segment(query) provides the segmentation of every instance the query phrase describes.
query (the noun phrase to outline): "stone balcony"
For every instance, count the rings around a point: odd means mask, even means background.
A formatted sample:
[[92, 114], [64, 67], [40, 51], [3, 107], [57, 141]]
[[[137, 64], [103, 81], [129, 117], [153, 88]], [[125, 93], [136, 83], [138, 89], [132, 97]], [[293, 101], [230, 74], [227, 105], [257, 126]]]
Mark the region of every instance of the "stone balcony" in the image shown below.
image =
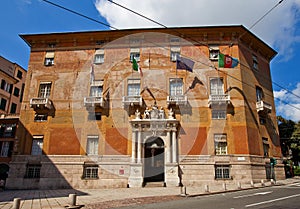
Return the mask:
[[123, 96], [123, 101], [122, 99], [123, 105], [124, 107], [128, 106], [132, 106], [136, 105], [138, 106], [142, 106], [143, 102], [142, 97], [138, 95], [134, 95], [136, 96]]
[[272, 106], [268, 103], [267, 103], [262, 100], [257, 102], [256, 101], [256, 106], [257, 112], [263, 112], [270, 113], [272, 110]]
[[53, 108], [52, 101], [48, 98], [31, 98], [30, 101], [30, 107], [36, 109], [49, 109], [49, 110]]
[[84, 97], [84, 106], [87, 107], [104, 107], [104, 100], [102, 96], [91, 96], [89, 97]]
[[167, 96], [167, 104], [170, 105], [187, 105], [188, 99], [187, 101], [187, 96], [185, 95], [170, 95], [172, 96]]
[[229, 104], [230, 102], [230, 96], [226, 94], [221, 94], [223, 95], [209, 95], [208, 104], [208, 105], [210, 108], [212, 104], [218, 105], [225, 104]]

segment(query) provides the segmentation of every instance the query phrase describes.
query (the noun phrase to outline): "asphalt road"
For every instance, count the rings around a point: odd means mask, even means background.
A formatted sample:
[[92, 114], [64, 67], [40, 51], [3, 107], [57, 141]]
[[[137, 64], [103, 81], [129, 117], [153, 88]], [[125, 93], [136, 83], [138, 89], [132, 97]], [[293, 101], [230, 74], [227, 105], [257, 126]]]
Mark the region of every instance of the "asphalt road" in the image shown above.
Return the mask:
[[190, 197], [179, 200], [157, 203], [145, 205], [138, 205], [127, 207], [122, 207], [118, 209], [122, 209], [162, 209], [241, 209], [245, 208], [254, 209], [300, 209], [300, 183], [290, 185], [282, 186], [265, 187], [265, 188], [247, 190], [235, 192], [231, 192], [213, 195], [209, 195], [194, 197]]

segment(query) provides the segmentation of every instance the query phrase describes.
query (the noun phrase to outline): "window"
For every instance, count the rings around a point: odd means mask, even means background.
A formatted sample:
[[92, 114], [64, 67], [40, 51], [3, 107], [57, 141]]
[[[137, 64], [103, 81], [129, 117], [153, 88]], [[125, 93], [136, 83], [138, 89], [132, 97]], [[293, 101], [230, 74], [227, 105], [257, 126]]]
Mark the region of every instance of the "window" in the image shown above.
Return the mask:
[[13, 85], [14, 84], [10, 84], [8, 83], [3, 79], [2, 78], [1, 85], [1, 89], [5, 90], [7, 92], [12, 93]]
[[254, 70], [258, 70], [258, 60], [256, 55], [252, 55], [253, 67]]
[[17, 78], [22, 79], [22, 71], [18, 70], [17, 74]]
[[215, 168], [215, 178], [218, 179], [230, 179], [230, 166], [228, 165], [216, 165]]
[[54, 57], [55, 53], [53, 52], [46, 52], [44, 64], [46, 66], [50, 66], [54, 65]]
[[40, 174], [41, 166], [40, 164], [28, 164], [26, 168], [26, 171], [25, 178], [40, 178]]
[[88, 116], [88, 120], [101, 120], [102, 117], [100, 112], [89, 112]]
[[215, 151], [215, 154], [218, 155], [227, 155], [227, 135], [225, 134], [214, 134]]
[[0, 105], [0, 109], [5, 111], [6, 110], [6, 106], [7, 100], [3, 98], [1, 98]]
[[267, 157], [269, 156], [269, 145], [268, 138], [262, 137], [263, 146], [264, 156]]
[[170, 57], [171, 61], [175, 62], [176, 61], [178, 56], [180, 56], [180, 47], [171, 47], [170, 53]]
[[1, 153], [0, 151], [0, 157], [8, 157], [10, 145], [10, 142], [8, 141], [3, 141], [2, 144], [2, 146], [0, 146], [1, 150], [0, 149]]
[[35, 136], [33, 137], [32, 146], [31, 155], [42, 155], [43, 143], [43, 136]]
[[98, 179], [98, 165], [84, 165], [83, 176], [84, 179]]
[[220, 51], [218, 46], [209, 46], [209, 59], [213, 61], [218, 61], [219, 57], [219, 53]]
[[172, 96], [179, 95], [183, 95], [183, 79], [181, 78], [171, 78], [170, 81], [170, 95]]
[[265, 125], [266, 123], [266, 117], [263, 115], [259, 115], [259, 120], [261, 125]]
[[212, 109], [212, 119], [226, 119], [226, 110], [220, 109]]
[[102, 97], [103, 89], [103, 81], [101, 80], [97, 81], [95, 81], [91, 84], [90, 91], [90, 96], [93, 97]]
[[20, 89], [16, 87], [14, 89], [13, 95], [17, 97], [18, 97], [20, 93]]
[[87, 139], [87, 144], [86, 153], [89, 155], [98, 155], [98, 140], [99, 140], [98, 136], [88, 136]]
[[130, 79], [128, 80], [127, 91], [127, 95], [130, 96], [139, 96], [140, 94], [140, 79]]
[[211, 78], [210, 81], [210, 94], [213, 95], [224, 95], [224, 90], [223, 79], [221, 78]]
[[94, 58], [94, 62], [95, 64], [99, 64], [104, 63], [104, 50], [98, 49], [100, 50], [96, 50]]
[[39, 89], [39, 93], [38, 97], [43, 98], [48, 98], [50, 96], [51, 88], [51, 84], [53, 83], [49, 82], [41, 82], [40, 85]]
[[263, 92], [262, 88], [261, 88], [257, 86], [256, 89], [256, 98], [257, 102], [264, 100], [263, 99]]
[[136, 61], [140, 61], [140, 49], [138, 48], [133, 48], [131, 49], [130, 50], [130, 60], [132, 63], [133, 59], [134, 57]]
[[15, 136], [16, 126], [16, 124], [2, 124], [0, 130], [0, 137], [7, 138], [11, 138]]
[[36, 122], [40, 122], [47, 121], [48, 115], [46, 114], [35, 114], [34, 121]]
[[11, 106], [10, 112], [11, 114], [15, 114], [16, 113], [17, 105], [18, 104], [12, 103]]

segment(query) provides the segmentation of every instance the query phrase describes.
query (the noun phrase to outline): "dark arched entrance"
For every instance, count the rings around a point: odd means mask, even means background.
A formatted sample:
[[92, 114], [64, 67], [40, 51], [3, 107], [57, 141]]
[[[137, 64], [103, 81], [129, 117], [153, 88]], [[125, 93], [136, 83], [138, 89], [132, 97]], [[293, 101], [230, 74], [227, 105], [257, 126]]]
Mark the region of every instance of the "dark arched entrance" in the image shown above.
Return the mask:
[[6, 164], [0, 164], [0, 180], [4, 180], [5, 181], [8, 176], [9, 166]]
[[151, 182], [164, 182], [165, 178], [164, 171], [164, 163], [165, 165], [164, 158], [164, 144], [162, 139], [158, 137], [151, 137], [146, 141], [144, 149], [144, 183]]

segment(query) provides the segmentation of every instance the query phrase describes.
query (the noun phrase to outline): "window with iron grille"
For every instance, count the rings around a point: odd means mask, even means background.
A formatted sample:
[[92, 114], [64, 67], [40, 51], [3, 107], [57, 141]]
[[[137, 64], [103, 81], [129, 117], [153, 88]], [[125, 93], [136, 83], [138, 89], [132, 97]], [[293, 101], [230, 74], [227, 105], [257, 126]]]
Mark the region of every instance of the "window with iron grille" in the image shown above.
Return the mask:
[[25, 178], [40, 178], [41, 165], [39, 164], [29, 164], [28, 166], [27, 164]]
[[87, 139], [87, 144], [86, 153], [89, 155], [98, 155], [98, 145], [99, 137], [97, 136], [88, 136]]
[[230, 166], [228, 165], [216, 165], [215, 168], [215, 178], [218, 179], [230, 179]]
[[170, 95], [172, 96], [179, 95], [183, 95], [183, 82], [182, 78], [171, 78], [170, 81]]
[[51, 84], [53, 83], [49, 82], [41, 82], [40, 85], [39, 89], [39, 93], [38, 97], [43, 98], [48, 98], [50, 96], [51, 88]]
[[224, 95], [224, 89], [223, 78], [211, 78], [210, 81], [210, 94], [213, 95]]
[[43, 136], [34, 136], [32, 142], [31, 156], [32, 155], [42, 155], [43, 147]]
[[212, 111], [212, 119], [226, 119], [226, 110], [214, 109]]
[[98, 165], [85, 165], [84, 167], [83, 174], [83, 178], [86, 179], [98, 179]]
[[127, 91], [127, 95], [130, 96], [139, 96], [140, 94], [140, 80], [138, 79], [130, 79], [128, 80]]

